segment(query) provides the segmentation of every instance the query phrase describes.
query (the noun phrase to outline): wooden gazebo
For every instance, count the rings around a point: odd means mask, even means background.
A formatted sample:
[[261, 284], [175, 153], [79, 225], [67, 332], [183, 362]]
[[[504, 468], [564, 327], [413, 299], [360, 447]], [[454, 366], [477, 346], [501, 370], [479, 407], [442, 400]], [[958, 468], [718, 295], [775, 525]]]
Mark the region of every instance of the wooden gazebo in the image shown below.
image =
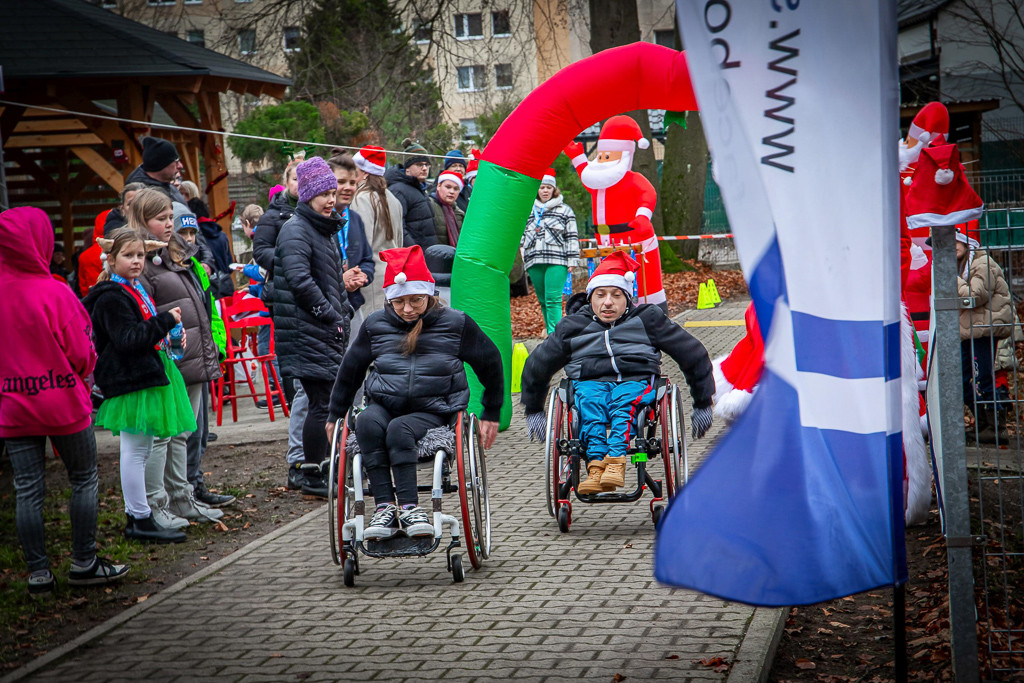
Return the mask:
[[6, 168], [8, 200], [12, 206], [33, 205], [48, 211], [67, 249], [74, 248], [75, 230], [91, 229], [96, 213], [112, 206], [126, 176], [141, 163], [141, 137], [148, 134], [174, 142], [185, 167], [185, 176], [206, 191], [212, 215], [227, 229], [231, 220], [223, 135], [129, 124], [84, 114], [151, 122], [163, 117], [177, 126], [222, 132], [219, 95], [229, 91], [282, 98], [289, 80], [122, 17], [81, 0], [0, 0], [0, 56], [4, 85], [0, 100], [19, 104], [0, 104], [0, 136]]

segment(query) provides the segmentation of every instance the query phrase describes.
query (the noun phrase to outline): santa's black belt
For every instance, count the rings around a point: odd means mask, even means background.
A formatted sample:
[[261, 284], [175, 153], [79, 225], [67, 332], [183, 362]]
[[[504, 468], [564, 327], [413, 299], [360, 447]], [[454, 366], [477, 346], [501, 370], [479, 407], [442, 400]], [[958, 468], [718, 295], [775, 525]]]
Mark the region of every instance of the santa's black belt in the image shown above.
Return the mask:
[[619, 234], [629, 232], [633, 230], [627, 222], [623, 224], [613, 224], [609, 225], [605, 224], [599, 224], [595, 226], [596, 231], [598, 235]]

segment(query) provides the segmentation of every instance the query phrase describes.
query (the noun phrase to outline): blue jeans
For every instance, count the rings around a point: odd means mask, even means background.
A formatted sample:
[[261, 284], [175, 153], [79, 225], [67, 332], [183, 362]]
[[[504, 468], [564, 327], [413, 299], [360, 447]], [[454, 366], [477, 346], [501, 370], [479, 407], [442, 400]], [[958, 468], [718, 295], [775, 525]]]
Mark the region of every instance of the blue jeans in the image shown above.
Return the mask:
[[638, 410], [654, 401], [656, 394], [651, 383], [636, 381], [614, 382], [610, 381], [577, 381], [575, 385], [575, 402], [580, 414], [580, 435], [589, 460], [602, 460], [606, 457], [625, 457], [631, 435], [631, 430]]
[[[43, 508], [45, 496], [46, 436], [7, 438], [6, 446], [11, 462], [16, 493], [16, 525], [18, 535], [29, 571], [47, 570], [51, 565], [46, 553]], [[96, 442], [91, 424], [87, 429], [74, 434], [49, 437], [67, 471], [72, 490], [69, 509], [72, 532], [72, 557], [79, 564], [90, 564], [96, 554], [96, 536], [98, 487]]]

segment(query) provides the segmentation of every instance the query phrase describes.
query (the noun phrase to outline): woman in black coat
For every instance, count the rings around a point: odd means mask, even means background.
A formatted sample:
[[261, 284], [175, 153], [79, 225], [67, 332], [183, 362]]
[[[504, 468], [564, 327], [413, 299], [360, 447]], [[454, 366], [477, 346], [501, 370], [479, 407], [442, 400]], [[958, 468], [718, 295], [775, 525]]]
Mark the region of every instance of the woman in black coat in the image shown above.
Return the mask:
[[433, 536], [434, 530], [425, 511], [419, 508], [415, 468], [417, 459], [416, 444], [429, 429], [445, 425], [451, 416], [467, 408], [470, 392], [464, 364], [469, 364], [485, 387], [482, 397], [481, 436], [485, 449], [491, 446], [496, 436], [503, 397], [503, 370], [499, 350], [472, 319], [463, 312], [443, 306], [434, 294], [435, 284], [418, 245], [384, 251], [379, 255], [387, 264], [383, 286], [390, 304], [368, 316], [344, 358], [332, 392], [327, 433], [331, 438], [335, 422], [346, 414], [371, 363], [373, 367], [364, 387], [368, 405], [356, 418], [355, 431], [377, 508], [363, 536], [368, 539], [386, 539], [400, 530], [409, 536]]
[[294, 214], [281, 228], [275, 251], [273, 300], [276, 342], [281, 374], [299, 379], [310, 403], [303, 429], [303, 446], [308, 489], [325, 489], [328, 468], [320, 465], [327, 462], [329, 444], [322, 425], [326, 422], [331, 389], [347, 343], [352, 312], [342, 278], [342, 262], [337, 236], [343, 221], [334, 213], [338, 180], [323, 158], [313, 157], [297, 166], [299, 201]]

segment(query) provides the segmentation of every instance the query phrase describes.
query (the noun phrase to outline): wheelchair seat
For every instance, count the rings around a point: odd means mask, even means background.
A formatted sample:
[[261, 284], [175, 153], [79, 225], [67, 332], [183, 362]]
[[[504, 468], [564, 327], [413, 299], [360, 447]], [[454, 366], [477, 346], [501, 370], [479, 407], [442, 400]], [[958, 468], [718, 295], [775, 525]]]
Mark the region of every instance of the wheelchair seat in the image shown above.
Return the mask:
[[[658, 407], [661, 401], [665, 396], [669, 386], [668, 377], [659, 376], [654, 379], [655, 398], [645, 409], [637, 412], [632, 427], [633, 435], [638, 436], [643, 434], [645, 425], [658, 421]], [[567, 377], [560, 380], [557, 391], [559, 398], [569, 411], [572, 433], [576, 435], [580, 434], [580, 415], [575, 403], [573, 381]]]
[[[449, 421], [449, 424], [429, 429], [423, 437], [417, 441], [417, 465], [433, 464], [437, 450], [444, 450], [449, 459], [455, 451], [455, 423], [457, 419], [457, 413], [456, 417]], [[345, 447], [347, 452], [353, 455], [360, 452], [358, 442], [354, 430], [349, 432], [348, 439]]]

